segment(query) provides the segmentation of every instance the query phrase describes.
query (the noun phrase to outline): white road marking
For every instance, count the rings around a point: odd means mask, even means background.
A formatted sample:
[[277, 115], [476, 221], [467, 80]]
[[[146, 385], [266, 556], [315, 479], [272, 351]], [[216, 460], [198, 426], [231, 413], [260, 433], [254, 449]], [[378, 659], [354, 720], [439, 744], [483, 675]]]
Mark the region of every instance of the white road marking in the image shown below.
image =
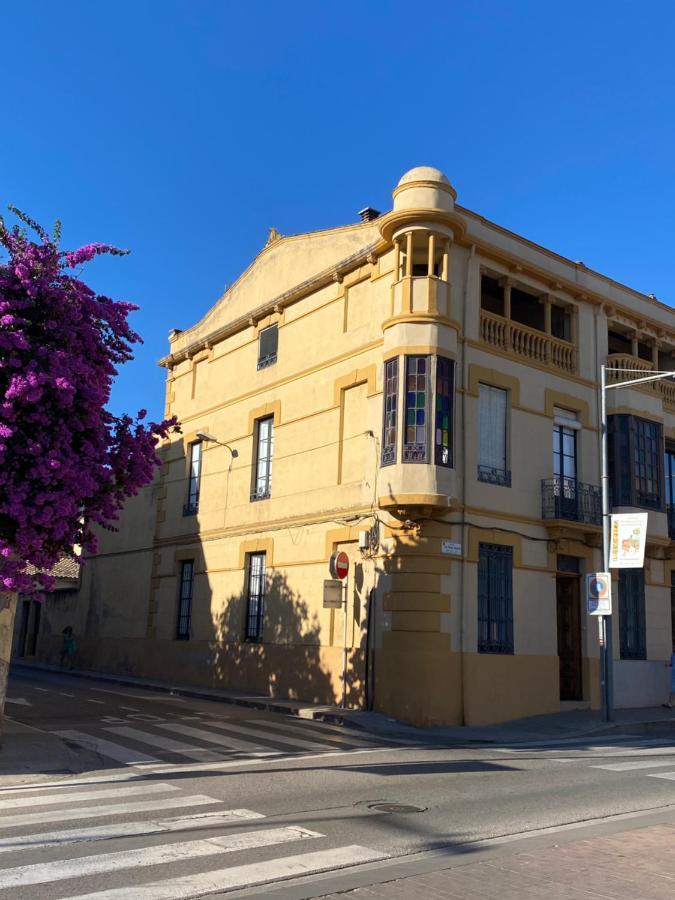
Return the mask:
[[669, 772], [665, 773], [655, 773], [647, 776], [647, 777], [664, 779], [669, 780], [675, 781], [675, 772]]
[[174, 797], [143, 801], [86, 807], [75, 809], [64, 809], [43, 811], [25, 814], [0, 817], [0, 829], [11, 828], [28, 825], [42, 825], [49, 822], [75, 821], [88, 818], [102, 818], [115, 815], [124, 815], [131, 813], [173, 809], [191, 808], [198, 806], [219, 804], [223, 802], [203, 794], [184, 797]]
[[0, 800], [0, 810], [19, 808], [23, 806], [48, 805], [52, 804], [78, 802], [101, 799], [113, 799], [117, 797], [126, 797], [139, 794], [152, 794], [172, 792], [180, 788], [170, 784], [151, 784], [135, 785], [123, 787], [117, 786], [113, 788], [103, 790], [70, 792], [59, 794], [50, 792], [44, 797], [22, 794], [21, 796], [9, 797], [5, 794]]
[[58, 692], [60, 696], [62, 696], [70, 698], [74, 698], [76, 696], [75, 695], [70, 693], [64, 692]]
[[96, 704], [105, 705], [105, 702], [103, 701], [92, 699], [87, 699], [87, 703], [88, 702]]
[[591, 768], [599, 769], [618, 772], [662, 767], [673, 765], [674, 760], [672, 758], [669, 760], [644, 760], [602, 765], [591, 766]]
[[178, 697], [174, 695], [167, 695], [161, 692], [152, 695], [142, 694], [136, 694], [108, 689], [90, 688], [94, 691], [117, 695], [138, 700], [153, 700], [166, 701], [185, 702], [184, 698]]
[[[176, 862], [275, 845], [300, 840], [324, 837], [319, 833], [296, 826], [292, 826], [237, 833], [208, 839], [151, 846], [138, 849], [115, 852], [16, 867], [0, 870], [0, 889], [46, 883], [104, 873]], [[136, 886], [133, 894], [138, 896]]]
[[265, 818], [263, 814], [244, 809], [234, 809], [221, 812], [208, 812], [157, 820], [132, 822], [79, 828], [4, 838], [0, 838], [0, 853], [40, 848], [52, 846], [133, 836], [144, 836], [150, 834], [179, 831], [195, 826], [214, 828], [233, 823]]
[[178, 723], [168, 723], [157, 726], [160, 728], [190, 737], [200, 739], [206, 742], [217, 744], [223, 751], [232, 750], [237, 750], [245, 752], [252, 752], [258, 754], [261, 752], [274, 753], [274, 751], [265, 751], [261, 745], [246, 741], [242, 741], [202, 729]]
[[[358, 845], [351, 845], [315, 852], [280, 858], [149, 883], [136, 884], [133, 889], [134, 900], [176, 900], [258, 885], [284, 878], [298, 877], [323, 871], [385, 859], [389, 855]], [[119, 888], [70, 897], [69, 900], [129, 900], [129, 888]]]
[[56, 781], [47, 781], [28, 784], [9, 785], [0, 789], [0, 797], [7, 793], [13, 794], [24, 793], [35, 793], [45, 788], [49, 789], [58, 788], [68, 788], [100, 783], [107, 783], [137, 781], [144, 782], [146, 776], [141, 773], [126, 771], [119, 774], [109, 774], [73, 779], [64, 778]]
[[160, 759], [137, 750], [133, 750], [103, 738], [96, 737], [74, 730], [62, 730], [53, 732], [63, 738], [74, 742], [88, 749], [127, 765], [132, 765], [142, 767], [154, 764], [160, 763]]
[[[284, 740], [288, 729], [294, 732], [296, 735], [305, 733], [310, 735], [310, 729], [301, 727], [294, 730], [294, 725], [261, 719], [254, 719], [252, 720], [246, 720], [247, 724], [258, 726], [262, 729], [271, 729], [279, 732], [284, 735]], [[327, 734], [315, 733], [314, 738], [324, 739], [338, 745], [346, 745], [353, 747], [358, 744], [358, 740], [342, 735]], [[273, 733], [268, 736], [273, 739]]]
[[31, 707], [32, 705], [30, 702], [23, 698], [12, 698], [7, 696], [5, 699], [6, 703]]
[[197, 760], [215, 760], [219, 757], [212, 751], [198, 746], [186, 744], [161, 735], [142, 731], [138, 729], [126, 726], [106, 727], [105, 730], [117, 735], [130, 738], [141, 743], [149, 744], [154, 749], [164, 750]]
[[326, 749], [326, 745], [310, 740], [304, 740], [283, 736], [278, 737], [273, 734], [265, 733], [257, 729], [248, 728], [237, 723], [229, 723], [225, 725], [215, 720], [211, 720], [207, 723], [210, 727], [226, 729], [234, 732], [238, 734], [250, 735], [260, 741], [267, 742], [272, 741], [279, 744], [284, 744], [290, 747], [296, 747], [305, 750], [315, 750]]
[[52, 692], [48, 690], [43, 688], [38, 687], [34, 687], [35, 690], [41, 692], [50, 693]]
[[332, 751], [321, 753], [301, 755], [290, 755], [280, 752], [268, 758], [256, 758], [229, 760], [213, 763], [196, 763], [191, 765], [171, 764], [165, 763], [152, 767], [153, 772], [164, 775], [208, 771], [218, 771], [222, 769], [237, 768], [247, 768], [260, 765], [270, 765], [270, 763], [295, 763], [310, 760], [324, 761], [337, 757], [366, 755], [406, 751], [418, 751], [418, 747], [402, 748], [370, 748], [340, 751]]
[[127, 711], [136, 712], [140, 712], [140, 710], [136, 708], [120, 705], [120, 707], [119, 708]]

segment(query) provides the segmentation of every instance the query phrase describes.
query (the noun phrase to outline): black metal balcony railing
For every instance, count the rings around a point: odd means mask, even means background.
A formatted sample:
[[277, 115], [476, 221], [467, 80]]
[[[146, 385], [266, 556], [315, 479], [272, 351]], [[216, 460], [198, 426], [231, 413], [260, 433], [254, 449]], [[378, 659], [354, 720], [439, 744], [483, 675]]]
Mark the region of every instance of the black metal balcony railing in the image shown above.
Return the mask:
[[478, 480], [484, 482], [502, 486], [511, 487], [511, 474], [510, 470], [492, 467], [478, 464]]
[[183, 506], [183, 516], [189, 516], [196, 515], [198, 511], [199, 501], [199, 496], [189, 499]]
[[549, 479], [544, 479], [541, 484], [542, 496], [542, 519], [560, 519], [595, 525], [600, 525], [602, 520], [602, 510], [600, 489], [596, 486], [582, 483], [574, 479], [557, 476]]

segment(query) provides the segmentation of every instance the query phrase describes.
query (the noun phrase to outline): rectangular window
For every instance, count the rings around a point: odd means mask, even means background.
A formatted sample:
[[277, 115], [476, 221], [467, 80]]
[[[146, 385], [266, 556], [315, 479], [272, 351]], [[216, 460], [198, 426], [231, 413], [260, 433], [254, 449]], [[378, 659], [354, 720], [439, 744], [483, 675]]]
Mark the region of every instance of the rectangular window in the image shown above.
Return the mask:
[[176, 633], [177, 639], [187, 640], [190, 636], [191, 622], [191, 613], [194, 577], [194, 561], [191, 560], [182, 562], [180, 579], [177, 624], [177, 629]]
[[385, 363], [384, 376], [384, 416], [383, 427], [382, 456], [381, 465], [388, 465], [396, 462], [397, 428], [398, 394], [398, 375], [399, 371], [398, 358], [392, 358]]
[[452, 468], [453, 462], [453, 410], [454, 388], [454, 363], [450, 360], [437, 356], [436, 363], [435, 427], [435, 464]]
[[250, 553], [248, 557], [248, 571], [247, 576], [248, 584], [245, 640], [250, 641], [261, 641], [263, 636], [263, 624], [266, 578], [266, 553]]
[[188, 496], [183, 511], [183, 515], [192, 515], [197, 514], [199, 503], [202, 446], [200, 441], [189, 444]]
[[622, 659], [646, 659], [645, 597], [644, 584], [644, 574], [642, 569], [619, 569], [619, 619], [620, 641], [620, 655]]
[[260, 331], [259, 335], [258, 354], [257, 369], [259, 370], [271, 365], [277, 361], [278, 337], [278, 325], [275, 324]]
[[274, 432], [273, 417], [267, 417], [256, 421], [255, 441], [256, 451], [254, 470], [254, 481], [251, 496], [251, 501], [267, 499], [271, 496], [273, 446], [274, 442]]
[[665, 490], [665, 500], [669, 535], [671, 539], [675, 537], [675, 446], [668, 444], [666, 448], [664, 460]]
[[659, 423], [629, 415], [619, 414], [610, 416], [608, 421], [609, 453], [609, 472], [613, 506], [632, 506], [659, 510], [663, 509], [662, 486], [663, 444], [662, 427]]
[[429, 372], [430, 356], [407, 356], [406, 361], [406, 371], [405, 434], [403, 448], [403, 462], [427, 462], [429, 390]]
[[479, 384], [479, 424], [478, 480], [511, 487], [511, 475], [507, 463], [507, 435], [508, 391], [485, 384]]
[[485, 653], [513, 653], [513, 608], [512, 585], [513, 550], [508, 546], [480, 543], [479, 548], [478, 581], [478, 651]]

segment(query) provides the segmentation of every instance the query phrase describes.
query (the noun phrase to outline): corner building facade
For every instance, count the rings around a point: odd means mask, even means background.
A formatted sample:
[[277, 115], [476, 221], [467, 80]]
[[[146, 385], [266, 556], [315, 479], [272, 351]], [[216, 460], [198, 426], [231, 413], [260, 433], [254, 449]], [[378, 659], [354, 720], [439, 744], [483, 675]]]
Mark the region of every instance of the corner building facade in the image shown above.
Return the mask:
[[[517, 236], [456, 204], [455, 189], [438, 169], [419, 166], [403, 176], [393, 193], [393, 209], [383, 215], [366, 209], [359, 224], [285, 238], [272, 231], [268, 244], [210, 311], [191, 329], [170, 333], [165, 414], [179, 416], [184, 432], [165, 443], [158, 479], [128, 505], [117, 533], [102, 535], [98, 556], [88, 559], [78, 595], [48, 604], [36, 654], [54, 660], [65, 623], [76, 628], [81, 666], [332, 704], [342, 698], [342, 640], [348, 638], [347, 704], [368, 706], [414, 724], [476, 724], [600, 703], [597, 622], [586, 615], [582, 575], [601, 568], [598, 381], [601, 362], [614, 369], [675, 370], [675, 317], [670, 307]], [[609, 392], [611, 471], [614, 508], [650, 510], [645, 570], [625, 573], [614, 583], [615, 702], [621, 707], [654, 705], [666, 699], [673, 637], [674, 530], [675, 384], [661, 383]], [[323, 606], [323, 585], [333, 551], [345, 550], [350, 557], [346, 611]]]

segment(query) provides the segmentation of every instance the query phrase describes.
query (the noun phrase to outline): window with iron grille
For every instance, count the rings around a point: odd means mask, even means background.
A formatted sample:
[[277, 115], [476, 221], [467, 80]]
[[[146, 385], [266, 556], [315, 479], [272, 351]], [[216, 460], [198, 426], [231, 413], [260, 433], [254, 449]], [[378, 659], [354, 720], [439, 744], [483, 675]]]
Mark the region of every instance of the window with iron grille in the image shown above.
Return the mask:
[[275, 324], [259, 331], [259, 339], [257, 369], [261, 369], [271, 365], [277, 361], [278, 339], [278, 325]]
[[659, 510], [663, 509], [663, 437], [661, 424], [630, 415], [616, 414], [608, 418], [608, 456], [612, 506], [632, 506]]
[[199, 504], [201, 465], [202, 445], [200, 441], [189, 444], [188, 495], [183, 511], [183, 515], [193, 515], [197, 513]]
[[382, 466], [396, 463], [398, 395], [399, 386], [398, 381], [399, 372], [398, 357], [386, 361], [384, 372], [384, 410], [382, 452]]
[[407, 356], [406, 361], [406, 371], [405, 432], [403, 450], [403, 462], [427, 462], [429, 391], [429, 378], [430, 356]]
[[266, 578], [266, 553], [250, 553], [248, 557], [247, 586], [247, 606], [245, 640], [250, 641], [261, 641], [263, 636], [263, 624]]
[[619, 569], [619, 619], [620, 641], [620, 655], [622, 659], [646, 659], [645, 595], [644, 588], [644, 574], [642, 569]]
[[513, 653], [513, 607], [512, 584], [513, 550], [510, 546], [480, 543], [479, 548], [478, 581], [478, 651], [485, 653]]
[[436, 360], [436, 390], [434, 402], [435, 408], [435, 463], [442, 466], [453, 467], [453, 410], [454, 388], [454, 365], [452, 361], [439, 356]]
[[181, 568], [179, 590], [177, 625], [176, 635], [178, 639], [188, 640], [190, 636], [191, 618], [191, 612], [193, 591], [194, 573], [194, 560], [182, 561]]
[[479, 384], [479, 423], [478, 481], [511, 487], [511, 473], [507, 464], [508, 391], [491, 385]]
[[274, 438], [274, 432], [273, 417], [267, 417], [256, 421], [255, 438], [256, 453], [253, 474], [253, 484], [250, 500], [261, 500], [269, 498], [271, 494], [272, 466]]

